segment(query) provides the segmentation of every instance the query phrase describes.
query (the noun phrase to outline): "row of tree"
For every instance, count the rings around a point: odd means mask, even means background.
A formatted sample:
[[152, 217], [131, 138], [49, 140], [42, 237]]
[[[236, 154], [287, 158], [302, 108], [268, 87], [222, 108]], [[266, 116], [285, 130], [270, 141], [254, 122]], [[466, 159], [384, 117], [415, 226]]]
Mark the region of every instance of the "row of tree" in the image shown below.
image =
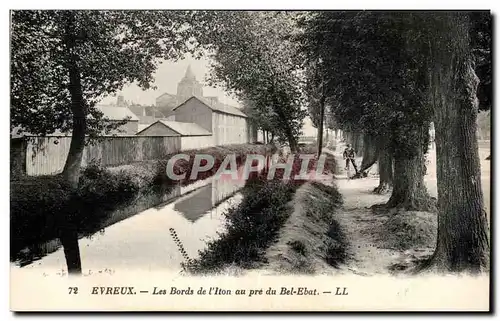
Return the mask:
[[[371, 146], [372, 152], [366, 154], [373, 159], [365, 163], [369, 166], [376, 154], [379, 162], [380, 184], [376, 191], [385, 191], [392, 186], [392, 193], [386, 208], [401, 207], [411, 210], [428, 210], [434, 206], [424, 184], [426, 154], [429, 144], [429, 125], [432, 120], [435, 124], [436, 138], [439, 224], [437, 249], [427, 265], [453, 271], [470, 270], [476, 271], [488, 268], [489, 260], [488, 224], [483, 205], [477, 140], [476, 135], [478, 107], [489, 108], [491, 79], [491, 17], [487, 12], [321, 12], [304, 14], [298, 21], [302, 31], [298, 38], [303, 56], [309, 70], [308, 79], [312, 89], [307, 91], [311, 102], [320, 101], [318, 109], [323, 109], [325, 104], [341, 128], [364, 134], [366, 146]], [[483, 77], [482, 86], [478, 88], [479, 82], [476, 71]]]

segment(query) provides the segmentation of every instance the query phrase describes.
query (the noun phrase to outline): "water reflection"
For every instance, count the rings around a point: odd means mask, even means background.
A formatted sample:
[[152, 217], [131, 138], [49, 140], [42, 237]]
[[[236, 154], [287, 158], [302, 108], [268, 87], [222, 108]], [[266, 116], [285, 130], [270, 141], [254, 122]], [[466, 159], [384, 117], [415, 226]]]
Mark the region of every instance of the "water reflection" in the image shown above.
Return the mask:
[[[82, 262], [83, 266], [94, 267], [126, 266], [132, 262], [142, 263], [147, 262], [152, 267], [177, 266], [183, 258], [179, 255], [168, 231], [170, 228], [174, 228], [183, 242], [191, 257], [197, 256], [197, 251], [205, 246], [207, 239], [218, 237], [217, 232], [224, 228], [224, 218], [222, 213], [239, 202], [242, 196], [237, 193], [247, 182], [243, 180], [234, 180], [230, 177], [218, 179], [209, 179], [197, 182], [188, 186], [176, 186], [169, 194], [155, 195], [139, 200], [134, 204], [126, 208], [114, 212], [105, 229], [100, 233], [96, 233], [89, 238], [83, 238], [79, 240]], [[42, 244], [38, 244], [25, 249], [16, 262], [19, 266], [35, 267], [48, 267], [59, 266], [64, 269], [65, 265], [64, 254], [60, 243], [58, 239]]]
[[212, 184], [210, 183], [209, 185], [202, 187], [195, 191], [185, 198], [174, 204], [174, 209], [179, 212], [188, 220], [194, 223], [196, 221], [210, 210], [212, 206]]
[[204, 215], [211, 213], [211, 209], [227, 199], [229, 197], [235, 194], [239, 190], [244, 187], [245, 181], [222, 180], [214, 179], [208, 185], [201, 187], [184, 198], [175, 203], [174, 210], [181, 213], [186, 219], [194, 223], [195, 222]]

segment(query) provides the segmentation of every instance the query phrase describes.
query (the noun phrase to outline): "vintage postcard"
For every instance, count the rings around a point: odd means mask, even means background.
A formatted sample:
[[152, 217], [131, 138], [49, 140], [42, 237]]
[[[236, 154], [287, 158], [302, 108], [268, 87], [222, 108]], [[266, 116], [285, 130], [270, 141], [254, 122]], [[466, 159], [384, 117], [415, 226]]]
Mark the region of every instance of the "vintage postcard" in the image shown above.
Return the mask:
[[91, 10], [11, 10], [10, 15], [10, 309], [17, 311], [490, 311], [491, 120], [492, 98], [492, 13], [488, 11], [383, 11]]

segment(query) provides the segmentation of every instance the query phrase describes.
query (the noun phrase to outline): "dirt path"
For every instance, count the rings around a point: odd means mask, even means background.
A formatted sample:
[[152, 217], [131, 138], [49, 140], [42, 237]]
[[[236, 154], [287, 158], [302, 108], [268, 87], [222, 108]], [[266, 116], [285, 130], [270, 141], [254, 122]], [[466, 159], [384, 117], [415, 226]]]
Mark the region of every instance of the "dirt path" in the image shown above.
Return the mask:
[[[340, 168], [339, 172], [336, 176], [336, 183], [344, 200], [343, 208], [336, 213], [336, 217], [343, 230], [350, 245], [349, 250], [350, 258], [344, 267], [347, 272], [368, 275], [384, 273], [389, 273], [391, 269], [402, 269], [406, 266], [412, 265], [411, 261], [424, 258], [434, 252], [437, 230], [437, 217], [435, 213], [423, 212], [398, 212], [397, 216], [389, 213], [375, 214], [368, 208], [375, 204], [386, 203], [391, 195], [379, 195], [371, 193], [378, 184], [378, 176], [369, 174], [368, 178], [349, 180], [343, 167], [342, 152], [344, 148], [344, 144], [338, 144], [336, 151], [326, 150], [324, 151], [335, 155]], [[491, 153], [489, 142], [483, 144], [479, 150], [481, 162], [481, 179], [486, 211], [490, 216], [490, 162], [485, 159]], [[428, 155], [428, 170], [424, 180], [430, 196], [437, 197], [436, 161], [435, 146], [431, 146]], [[361, 158], [357, 158], [357, 163], [361, 164]]]
[[[369, 174], [368, 178], [349, 180], [342, 166], [340, 172], [336, 176], [336, 183], [340, 192], [343, 196], [344, 202], [342, 209], [335, 216], [338, 222], [343, 229], [349, 243], [349, 248], [348, 250], [350, 259], [342, 269], [346, 272], [364, 275], [385, 274], [389, 273], [389, 267], [395, 264], [403, 264], [417, 257], [426, 254], [421, 248], [414, 251], [404, 251], [386, 248], [379, 232], [384, 229], [384, 223], [389, 219], [389, 215], [376, 215], [369, 207], [373, 205], [387, 202], [390, 195], [379, 195], [371, 193], [378, 184], [378, 176]], [[339, 164], [342, 164], [341, 150], [344, 147], [340, 145], [336, 152], [328, 151], [336, 156]], [[362, 161], [358, 158], [357, 164]]]
[[368, 207], [374, 204], [383, 202], [387, 197], [374, 195], [369, 194], [373, 188], [373, 184], [366, 184], [368, 180], [376, 184], [377, 179], [352, 180], [348, 180], [343, 172], [338, 178], [337, 183], [340, 192], [344, 198], [344, 204], [342, 209], [336, 216], [337, 221], [342, 227], [348, 238], [350, 247], [349, 252], [350, 259], [347, 263], [346, 269], [357, 274], [367, 275], [384, 273], [388, 273], [388, 265], [397, 260], [400, 255], [398, 251], [386, 249], [382, 248], [376, 232], [387, 219], [387, 216], [375, 216]]

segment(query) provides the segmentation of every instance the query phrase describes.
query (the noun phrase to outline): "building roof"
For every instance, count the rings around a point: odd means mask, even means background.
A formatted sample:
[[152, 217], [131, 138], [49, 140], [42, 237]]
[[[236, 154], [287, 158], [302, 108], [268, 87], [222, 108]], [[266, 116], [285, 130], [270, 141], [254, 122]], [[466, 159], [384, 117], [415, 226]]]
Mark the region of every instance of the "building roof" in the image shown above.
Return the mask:
[[130, 117], [129, 121], [137, 121], [139, 120], [137, 116], [127, 107], [107, 106], [103, 105], [99, 105], [95, 107], [104, 114], [104, 116], [110, 119], [111, 120], [122, 120], [128, 117]]
[[156, 124], [159, 123], [169, 128], [175, 132], [182, 136], [202, 136], [211, 135], [211, 132], [194, 123], [179, 122], [175, 121], [160, 120], [142, 129], [137, 133], [139, 133]]
[[248, 116], [244, 114], [241, 110], [236, 107], [224, 104], [217, 102], [213, 103], [211, 102], [207, 99], [199, 97], [192, 96], [192, 97], [188, 99], [177, 107], [173, 108], [173, 112], [174, 111], [182, 106], [192, 99], [196, 99], [201, 102], [214, 111], [233, 115], [241, 117], [247, 118]]
[[143, 124], [139, 123], [138, 126], [138, 132], [140, 132], [149, 127], [152, 124]]
[[153, 116], [138, 116], [139, 120], [139, 124], [145, 124], [149, 126], [151, 124], [157, 121], [158, 119]]
[[174, 98], [177, 96], [175, 94], [171, 94], [167, 92], [166, 92], [162, 94], [155, 99], [158, 99], [166, 95]]
[[129, 109], [137, 116], [142, 116], [144, 113], [144, 106], [128, 106]]

